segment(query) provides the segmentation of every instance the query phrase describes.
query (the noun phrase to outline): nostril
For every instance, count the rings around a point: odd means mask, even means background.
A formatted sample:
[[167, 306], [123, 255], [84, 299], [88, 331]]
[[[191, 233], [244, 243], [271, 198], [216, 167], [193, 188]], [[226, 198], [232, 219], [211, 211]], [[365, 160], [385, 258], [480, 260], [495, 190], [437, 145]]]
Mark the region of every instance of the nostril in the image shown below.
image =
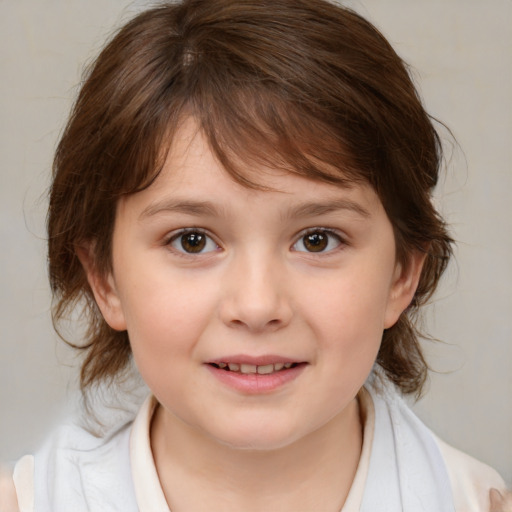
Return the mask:
[[255, 327], [253, 324], [252, 326], [247, 323], [243, 321], [238, 319], [234, 319], [229, 322], [232, 327], [247, 327], [256, 328], [256, 330], [270, 328], [275, 328], [279, 327], [282, 323], [282, 321], [278, 319], [274, 319], [270, 320], [265, 323], [260, 327]]

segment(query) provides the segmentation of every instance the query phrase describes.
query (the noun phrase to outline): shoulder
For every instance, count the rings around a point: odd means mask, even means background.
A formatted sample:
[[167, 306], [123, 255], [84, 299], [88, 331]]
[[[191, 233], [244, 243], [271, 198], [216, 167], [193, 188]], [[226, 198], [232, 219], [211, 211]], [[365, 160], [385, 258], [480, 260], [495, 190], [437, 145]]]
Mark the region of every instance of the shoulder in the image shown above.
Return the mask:
[[496, 470], [463, 452], [456, 449], [435, 436], [434, 436], [446, 466], [449, 476], [457, 512], [463, 512], [477, 510], [485, 511], [490, 510], [490, 505], [489, 492], [491, 488], [495, 488], [501, 491], [505, 489], [505, 484], [503, 480]]
[[[391, 419], [391, 427], [394, 431], [395, 441], [398, 435], [397, 457], [408, 463], [408, 471], [404, 471], [405, 478], [413, 478], [419, 474], [418, 470], [423, 453], [423, 468], [424, 474], [433, 478], [438, 489], [445, 489], [453, 500], [455, 512], [486, 512], [490, 510], [490, 500], [489, 493], [492, 487], [504, 492], [506, 486], [503, 480], [495, 470], [483, 463], [443, 442], [413, 413], [396, 388], [383, 378], [371, 382], [372, 397], [376, 404], [384, 403], [388, 414]], [[413, 447], [418, 448], [413, 455]], [[423, 483], [418, 484], [425, 487]]]
[[[35, 455], [26, 455], [15, 464], [14, 471], [4, 471], [0, 476], [0, 512], [34, 512], [34, 503], [37, 499], [39, 510], [89, 510], [94, 511], [135, 510], [133, 503], [133, 493], [130, 482], [130, 466], [128, 448], [129, 425], [124, 426], [106, 438], [98, 438], [80, 428], [66, 425], [55, 430]], [[117, 504], [121, 504], [121, 508], [117, 508]]]
[[[131, 476], [129, 441], [134, 413], [130, 411], [123, 411], [119, 414], [114, 410], [104, 423], [98, 423], [98, 428], [83, 421], [81, 416], [72, 418], [52, 432], [35, 454], [22, 457], [11, 470], [0, 471], [0, 512], [33, 512], [35, 496], [43, 510], [70, 510], [68, 503], [76, 504], [72, 510], [94, 510], [103, 512], [113, 510], [135, 510]], [[122, 508], [115, 508], [120, 502]]]

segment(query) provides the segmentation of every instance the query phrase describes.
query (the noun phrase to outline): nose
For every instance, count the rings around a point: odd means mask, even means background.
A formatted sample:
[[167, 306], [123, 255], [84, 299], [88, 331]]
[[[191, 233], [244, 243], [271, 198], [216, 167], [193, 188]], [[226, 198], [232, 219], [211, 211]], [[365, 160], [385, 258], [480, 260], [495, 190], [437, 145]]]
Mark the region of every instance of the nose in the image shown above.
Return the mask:
[[230, 327], [244, 329], [253, 333], [271, 332], [279, 330], [288, 325], [292, 317], [292, 309], [284, 269], [275, 259], [254, 255], [237, 258], [230, 266], [225, 277], [225, 291], [220, 309], [222, 321]]

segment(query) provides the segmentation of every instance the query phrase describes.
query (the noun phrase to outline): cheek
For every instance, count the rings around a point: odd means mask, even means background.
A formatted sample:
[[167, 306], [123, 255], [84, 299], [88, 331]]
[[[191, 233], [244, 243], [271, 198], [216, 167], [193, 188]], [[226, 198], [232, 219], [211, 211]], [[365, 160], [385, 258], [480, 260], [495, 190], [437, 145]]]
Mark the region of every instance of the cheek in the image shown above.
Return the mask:
[[166, 279], [165, 273], [156, 271], [142, 273], [122, 286], [120, 296], [135, 363], [146, 382], [152, 379], [155, 372], [159, 373], [173, 371], [179, 372], [181, 360], [193, 358], [195, 348], [215, 312], [214, 288], [205, 286], [198, 288], [189, 280], [182, 282], [174, 276]]
[[363, 277], [359, 277], [354, 271], [349, 278], [342, 276], [338, 279], [331, 279], [325, 282], [323, 286], [317, 286], [314, 293], [304, 293], [301, 308], [309, 323], [319, 331], [319, 339], [326, 338], [345, 343], [359, 345], [366, 340], [369, 342], [376, 339], [378, 343], [383, 333], [389, 293], [389, 285], [387, 280], [379, 279], [379, 275], [371, 276], [369, 271]]
[[381, 274], [371, 271], [360, 273], [354, 271], [349, 278], [333, 280], [318, 288], [316, 293], [305, 295], [302, 307], [307, 324], [318, 344], [318, 358], [328, 374], [333, 376], [331, 383], [333, 396], [338, 396], [348, 392], [348, 396], [357, 391], [365, 381], [375, 362], [381, 343], [384, 325], [389, 288], [388, 280], [380, 278]]
[[163, 351], [172, 351], [181, 346], [185, 346], [193, 341], [198, 335], [205, 323], [211, 315], [211, 306], [205, 299], [193, 301], [188, 299], [180, 294], [167, 293], [158, 295], [154, 293], [145, 300], [141, 295], [139, 304], [131, 304], [127, 314], [127, 329], [133, 344], [141, 344], [145, 347], [151, 347]]

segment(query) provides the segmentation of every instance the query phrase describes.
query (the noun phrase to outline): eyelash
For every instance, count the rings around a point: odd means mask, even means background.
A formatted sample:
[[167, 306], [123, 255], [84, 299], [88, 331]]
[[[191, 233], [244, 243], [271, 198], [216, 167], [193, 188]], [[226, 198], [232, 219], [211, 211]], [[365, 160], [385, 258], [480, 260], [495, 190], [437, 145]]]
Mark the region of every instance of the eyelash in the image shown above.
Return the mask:
[[[166, 238], [164, 245], [171, 247], [173, 251], [180, 256], [187, 257], [194, 257], [200, 255], [204, 255], [215, 251], [221, 247], [219, 245], [204, 229], [191, 227], [179, 230], [172, 233]], [[201, 236], [205, 238], [204, 246], [200, 248], [197, 252], [184, 250], [182, 243], [181, 248], [175, 247], [173, 244], [181, 239], [188, 234], [192, 234]], [[205, 252], [202, 250], [210, 244], [214, 244], [216, 247]]]
[[[292, 245], [292, 249], [298, 252], [303, 252], [309, 254], [327, 255], [339, 250], [348, 245], [345, 239], [338, 231], [331, 229], [320, 227], [313, 228], [310, 228], [300, 233], [296, 242]], [[300, 250], [296, 248], [297, 244], [302, 243], [304, 245], [305, 238], [309, 236], [316, 235], [319, 234], [327, 238], [325, 247], [320, 246], [319, 251], [309, 250]], [[333, 238], [337, 246], [329, 248], [329, 245]], [[320, 244], [324, 241], [320, 239], [315, 242]]]
[[[183, 257], [193, 257], [214, 252], [220, 248], [219, 244], [203, 229], [191, 227], [183, 229], [172, 233], [167, 238], [164, 245], [171, 247], [176, 254]], [[346, 241], [336, 230], [320, 227], [310, 228], [301, 232], [291, 247], [292, 251], [310, 254], [326, 255], [341, 249], [347, 245]], [[197, 252], [185, 250], [183, 246], [183, 237], [189, 234], [199, 235], [198, 241], [199, 245]], [[308, 250], [306, 246], [306, 237], [311, 237], [309, 243], [313, 244], [312, 249], [316, 245], [319, 250]], [[174, 243], [182, 239], [181, 247], [174, 246]], [[302, 243], [305, 250], [299, 249], [297, 246]], [[336, 247], [329, 247], [335, 239]], [[312, 235], [319, 235], [315, 239]], [[205, 247], [210, 250], [204, 251]], [[210, 246], [214, 244], [214, 249]], [[199, 238], [204, 236], [204, 239]]]

